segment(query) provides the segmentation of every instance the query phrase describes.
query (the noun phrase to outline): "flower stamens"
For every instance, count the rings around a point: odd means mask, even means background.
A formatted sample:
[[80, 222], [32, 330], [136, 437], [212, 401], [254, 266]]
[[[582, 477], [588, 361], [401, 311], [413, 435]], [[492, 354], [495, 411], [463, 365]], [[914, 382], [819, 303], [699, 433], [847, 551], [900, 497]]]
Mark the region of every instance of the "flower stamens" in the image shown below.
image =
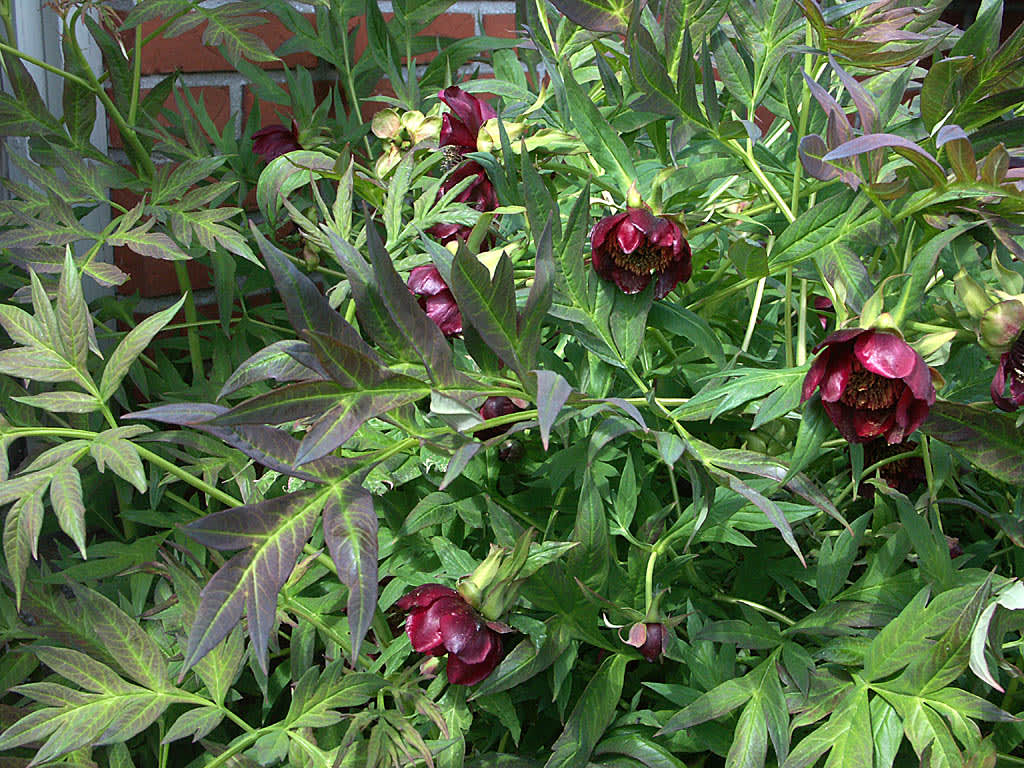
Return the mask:
[[638, 275], [648, 275], [665, 270], [673, 260], [673, 255], [671, 249], [652, 245], [648, 243], [643, 243], [629, 254], [621, 251], [614, 251], [611, 255], [614, 262], [617, 266]]
[[886, 378], [863, 368], [859, 363], [855, 362], [845, 389], [838, 400], [844, 404], [856, 409], [881, 410], [894, 406], [899, 399], [903, 385], [902, 380]]

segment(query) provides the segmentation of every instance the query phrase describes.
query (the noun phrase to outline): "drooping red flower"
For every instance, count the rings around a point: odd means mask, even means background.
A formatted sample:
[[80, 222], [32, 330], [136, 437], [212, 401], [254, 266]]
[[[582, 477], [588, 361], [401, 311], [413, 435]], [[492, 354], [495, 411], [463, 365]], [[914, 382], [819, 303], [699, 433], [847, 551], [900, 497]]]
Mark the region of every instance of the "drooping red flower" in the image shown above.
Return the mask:
[[[926, 472], [922, 458], [914, 452], [918, 444], [912, 440], [891, 445], [881, 437], [864, 444], [864, 465], [869, 467], [882, 460], [894, 458], [895, 460], [879, 468], [878, 473], [888, 486], [908, 496], [926, 481]], [[862, 483], [858, 489], [858, 494], [872, 499], [875, 487], [868, 483]]]
[[[491, 211], [498, 207], [497, 194], [484, 168], [474, 161], [466, 161], [452, 172], [443, 183], [438, 194], [439, 199], [460, 182], [469, 177], [475, 178], [467, 187], [455, 197], [455, 201], [463, 203], [480, 212]], [[472, 229], [470, 225], [448, 222], [443, 222], [428, 228], [427, 233], [444, 244], [460, 239], [466, 241]]]
[[452, 111], [443, 115], [439, 141], [439, 147], [454, 146], [459, 148], [463, 153], [476, 151], [478, 134], [484, 122], [497, 116], [495, 110], [486, 102], [464, 91], [456, 86], [450, 86], [437, 95]]
[[252, 143], [253, 151], [262, 157], [264, 161], [268, 163], [274, 159], [291, 151], [303, 148], [298, 139], [299, 130], [297, 123], [293, 120], [290, 128], [280, 124], [270, 125], [254, 133]]
[[412, 268], [408, 282], [408, 288], [416, 296], [421, 307], [427, 315], [439, 328], [446, 337], [450, 337], [462, 333], [463, 329], [462, 317], [454, 297], [438, 271], [432, 264]]
[[407, 613], [406, 630], [415, 651], [433, 656], [447, 655], [447, 679], [451, 684], [472, 685], [486, 678], [498, 664], [502, 656], [502, 645], [499, 632], [494, 629], [454, 590], [439, 584], [426, 584], [413, 590], [398, 600], [397, 606]]
[[639, 622], [631, 626], [626, 643], [637, 648], [648, 662], [660, 662], [664, 654], [667, 642], [668, 632], [663, 624], [659, 622]]
[[[479, 410], [480, 415], [484, 420], [488, 420], [524, 410], [527, 403], [504, 396], [493, 396], [487, 398]], [[510, 425], [504, 424], [476, 431], [474, 435], [481, 440], [487, 440], [507, 432]]]
[[[1022, 330], [1009, 350], [1002, 354], [990, 387], [991, 397], [996, 406], [1005, 411], [1012, 412], [1024, 404], [1024, 330]], [[1009, 381], [1010, 397], [1006, 398], [1004, 394], [1007, 381]]]
[[813, 305], [818, 314], [818, 318], [823, 329], [827, 328], [829, 320], [834, 317], [834, 308], [832, 302], [829, 298], [821, 296], [813, 296]]
[[602, 278], [614, 282], [626, 295], [642, 292], [655, 279], [655, 298], [660, 299], [668, 295], [679, 282], [685, 282], [690, 278], [692, 270], [690, 247], [677, 224], [669, 219], [655, 216], [646, 208], [639, 207], [601, 219], [591, 232], [592, 264], [596, 273]]
[[890, 444], [900, 443], [923, 423], [936, 396], [929, 369], [920, 355], [897, 335], [876, 330], [856, 328], [836, 331], [814, 348], [821, 351], [803, 382], [802, 400], [807, 400], [820, 387], [824, 408], [843, 436], [850, 442], [863, 443], [882, 436]]

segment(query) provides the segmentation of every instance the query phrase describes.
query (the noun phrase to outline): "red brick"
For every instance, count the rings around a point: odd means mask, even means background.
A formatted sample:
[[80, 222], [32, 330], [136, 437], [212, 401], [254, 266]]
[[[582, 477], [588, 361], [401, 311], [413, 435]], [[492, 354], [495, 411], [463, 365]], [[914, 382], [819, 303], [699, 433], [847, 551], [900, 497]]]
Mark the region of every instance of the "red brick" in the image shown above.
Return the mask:
[[[215, 47], [204, 45], [202, 37], [206, 24], [201, 25], [173, 38], [156, 37], [144, 46], [142, 54], [142, 73], [147, 74], [169, 73], [178, 70], [185, 72], [202, 72], [229, 71], [233, 69]], [[262, 14], [268, 21], [249, 30], [265, 41], [271, 50], [275, 50], [291, 37], [291, 32], [272, 14]], [[290, 67], [302, 66], [309, 68], [317, 65], [316, 57], [308, 53], [295, 53], [284, 58], [284, 62]], [[158, 19], [142, 24], [142, 33], [147, 36], [162, 24], [163, 20]], [[280, 68], [280, 62], [261, 62], [264, 68]]]
[[[221, 132], [231, 119], [230, 94], [227, 86], [193, 86], [188, 89], [195, 100], [202, 103], [207, 113]], [[109, 141], [111, 148], [123, 148], [123, 140], [115, 124], [110, 120], [109, 125]], [[177, 103], [173, 93], [164, 101], [164, 106], [175, 112]], [[169, 122], [161, 117], [160, 122], [166, 126]], [[149, 90], [142, 90], [141, 97], [145, 96]]]
[[485, 35], [503, 38], [513, 38], [517, 37], [514, 14], [491, 14], [483, 17], [483, 31]]

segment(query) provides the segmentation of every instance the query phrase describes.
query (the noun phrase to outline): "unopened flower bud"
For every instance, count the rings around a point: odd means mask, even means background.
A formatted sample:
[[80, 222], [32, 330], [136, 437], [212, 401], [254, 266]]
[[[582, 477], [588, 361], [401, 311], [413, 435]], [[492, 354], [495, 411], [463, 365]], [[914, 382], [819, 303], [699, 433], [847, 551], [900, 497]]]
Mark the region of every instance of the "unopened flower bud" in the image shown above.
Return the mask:
[[982, 286], [967, 274], [962, 268], [954, 278], [955, 290], [963, 302], [969, 314], [975, 318], [979, 318], [992, 306], [992, 302]]
[[403, 122], [397, 111], [391, 108], [386, 108], [375, 114], [372, 119], [371, 128], [374, 135], [382, 139], [394, 139], [402, 130], [403, 126]]
[[491, 549], [488, 555], [476, 568], [470, 576], [461, 580], [457, 586], [458, 593], [473, 607], [479, 609], [486, 592], [496, 577], [501, 566], [504, 553], [502, 548], [491, 545]]
[[625, 642], [629, 645], [637, 648], [648, 662], [661, 662], [667, 642], [668, 633], [664, 625], [659, 622], [637, 622], [630, 627], [629, 634]]
[[[489, 152], [496, 148], [501, 149], [500, 130], [498, 126], [498, 118], [491, 118], [483, 123], [477, 136], [476, 150], [483, 152]], [[510, 145], [521, 137], [525, 127], [525, 123], [511, 123], [502, 121]]]
[[982, 343], [998, 351], [1004, 351], [1012, 344], [1024, 327], [1024, 303], [1015, 299], [1010, 299], [993, 305], [981, 316], [979, 327]]

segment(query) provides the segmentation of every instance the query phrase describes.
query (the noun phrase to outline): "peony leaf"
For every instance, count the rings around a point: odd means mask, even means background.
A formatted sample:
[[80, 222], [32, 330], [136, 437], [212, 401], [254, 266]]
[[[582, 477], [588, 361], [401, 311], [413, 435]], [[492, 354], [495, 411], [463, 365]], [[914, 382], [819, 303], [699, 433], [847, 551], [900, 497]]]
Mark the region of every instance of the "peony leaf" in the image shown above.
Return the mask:
[[597, 32], [609, 32], [625, 34], [627, 24], [631, 15], [632, 3], [627, 0], [552, 0], [552, 4], [563, 14], [578, 25], [586, 29]]
[[566, 722], [565, 728], [553, 745], [551, 757], [547, 761], [544, 768], [580, 768], [586, 765], [602, 735], [614, 718], [616, 706], [622, 693], [627, 656], [615, 654], [605, 660], [587, 685]]
[[351, 661], [355, 666], [361, 645], [376, 610], [378, 591], [378, 548], [377, 533], [378, 523], [371, 494], [355, 478], [332, 487], [324, 507], [324, 539], [331, 557], [337, 567], [339, 577], [348, 588], [347, 614], [351, 636]]
[[921, 428], [923, 432], [951, 446], [964, 456], [968, 461], [1002, 481], [1018, 486], [1024, 483], [1024, 440], [1012, 416], [1006, 416], [966, 405], [939, 401], [932, 406], [928, 418]]
[[252, 546], [233, 557], [217, 571], [202, 591], [181, 671], [181, 677], [226, 636], [238, 622], [244, 609], [247, 614], [252, 647], [260, 668], [266, 674], [268, 666], [267, 644], [275, 617], [277, 595], [287, 580], [305, 543], [309, 537], [324, 501], [323, 493], [299, 492], [255, 504], [216, 513], [193, 523], [190, 533], [200, 532], [201, 540], [232, 547], [250, 542]]
[[521, 318], [517, 354], [525, 370], [535, 366], [540, 343], [541, 330], [553, 300], [555, 271], [553, 255], [553, 238], [552, 229], [558, 216], [557, 210], [551, 212], [537, 242], [537, 251], [534, 277]]
[[174, 317], [185, 301], [183, 296], [178, 302], [146, 318], [124, 336], [111, 354], [105, 366], [100, 382], [100, 396], [104, 401], [112, 397], [135, 361], [157, 335]]
[[944, 169], [931, 154], [913, 142], [895, 134], [876, 133], [859, 136], [843, 143], [824, 156], [823, 160], [827, 162], [849, 158], [877, 149], [890, 148], [907, 159], [926, 175], [936, 187], [944, 187], [947, 182]]
[[572, 387], [560, 374], [545, 370], [536, 370], [535, 373], [537, 381], [537, 402], [538, 420], [541, 439], [544, 450], [548, 449], [551, 428], [565, 403], [572, 392]]
[[243, 387], [253, 383], [272, 379], [279, 382], [312, 379], [317, 378], [319, 374], [299, 361], [295, 356], [308, 349], [308, 345], [303, 342], [295, 340], [281, 340], [271, 344], [247, 358], [229, 377], [217, 395], [217, 399], [221, 399]]

